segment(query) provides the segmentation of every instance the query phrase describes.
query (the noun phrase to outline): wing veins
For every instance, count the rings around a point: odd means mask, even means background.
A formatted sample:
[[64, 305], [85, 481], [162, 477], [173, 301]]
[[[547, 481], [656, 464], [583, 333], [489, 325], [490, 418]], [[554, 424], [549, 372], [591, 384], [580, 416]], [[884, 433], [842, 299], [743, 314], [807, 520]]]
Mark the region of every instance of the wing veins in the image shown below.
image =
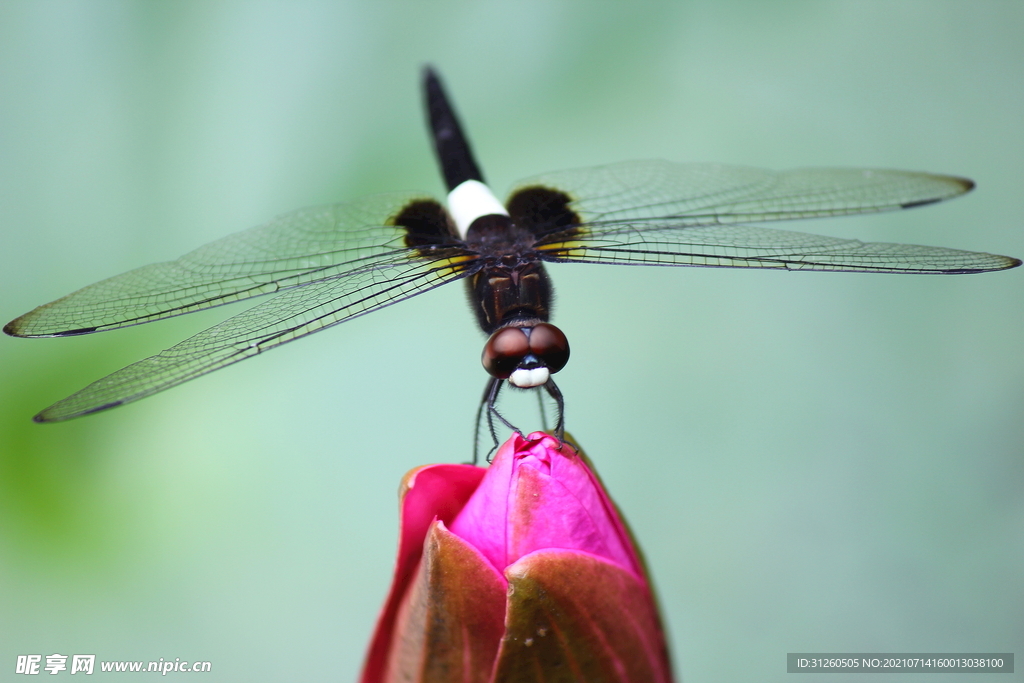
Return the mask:
[[[294, 289], [226, 320], [150, 357], [132, 364], [103, 378], [41, 412], [36, 421], [56, 421], [94, 412], [143, 398], [265, 351], [394, 304], [466, 276], [473, 264], [469, 261], [452, 264], [450, 258], [439, 258], [432, 262], [413, 262], [395, 279], [364, 282], [351, 290], [330, 294], [332, 286], [344, 286], [344, 281], [322, 280], [314, 285], [328, 289], [328, 297], [310, 306], [291, 311], [283, 320], [278, 314], [291, 303], [302, 305], [303, 301], [281, 301], [282, 297], [292, 297], [298, 295]], [[281, 329], [267, 330], [289, 319], [302, 321]], [[227, 339], [213, 346], [207, 341], [227, 332]], [[333, 305], [350, 297], [359, 297], [339, 306]], [[311, 311], [324, 310], [311, 318], [306, 317]], [[348, 311], [333, 321], [322, 322], [343, 312]], [[197, 347], [199, 351], [198, 358], [192, 353]], [[365, 305], [380, 297], [385, 299]], [[448, 265], [432, 265], [441, 262]]]
[[[159, 310], [158, 312], [124, 319], [116, 323], [96, 326], [96, 331], [106, 331], [123, 327], [150, 322], [228, 304], [255, 297], [270, 295], [331, 280], [357, 276], [380, 268], [396, 255], [410, 253], [410, 248], [384, 254], [364, 257], [360, 260], [378, 259], [359, 268], [341, 272], [301, 282], [283, 284], [292, 279], [334, 269], [336, 265], [324, 266], [310, 270], [298, 271], [287, 276], [254, 283], [250, 287], [220, 293], [206, 298]], [[182, 287], [177, 289], [167, 290], [161, 294], [171, 295], [188, 291], [189, 287]], [[274, 290], [263, 292], [256, 291], [276, 284]], [[112, 299], [111, 303], [132, 300], [128, 299]], [[357, 261], [351, 261], [343, 265], [349, 265]]]

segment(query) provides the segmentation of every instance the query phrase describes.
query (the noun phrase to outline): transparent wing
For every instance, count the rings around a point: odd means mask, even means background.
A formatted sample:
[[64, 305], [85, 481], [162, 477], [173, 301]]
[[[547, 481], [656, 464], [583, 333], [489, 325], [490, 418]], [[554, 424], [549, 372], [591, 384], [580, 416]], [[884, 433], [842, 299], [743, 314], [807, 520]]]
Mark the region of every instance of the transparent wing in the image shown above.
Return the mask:
[[309, 284], [280, 294], [153, 356], [121, 369], [48, 408], [34, 418], [39, 422], [58, 421], [107, 409], [145, 397], [307, 335], [427, 291], [464, 276], [467, 259], [450, 255], [446, 257], [412, 260], [405, 256], [376, 261], [373, 267], [360, 271], [356, 276], [338, 277]]
[[540, 184], [567, 191], [574, 200], [572, 205], [597, 232], [602, 225], [678, 219], [679, 227], [772, 221], [831, 216], [891, 210], [932, 203], [965, 193], [973, 187], [972, 180], [915, 172], [863, 169], [799, 169], [779, 172], [753, 168], [712, 164], [678, 164], [660, 160], [631, 162], [552, 173], [522, 181], [521, 186]]
[[82, 334], [149, 322], [332, 278], [349, 277], [407, 252], [403, 241], [404, 231], [385, 222], [417, 195], [397, 194], [363, 198], [353, 202], [303, 209], [283, 215], [265, 225], [231, 235], [204, 246], [176, 260], [142, 267], [94, 284], [34, 310], [9, 323], [3, 331], [15, 336], [31, 337]]
[[1006, 257], [925, 246], [861, 242], [746, 225], [750, 223], [856, 214], [922, 206], [966, 193], [974, 184], [967, 179], [903, 171], [854, 169], [801, 169], [782, 172], [723, 165], [684, 165], [661, 161], [645, 161], [555, 173], [529, 179], [519, 186], [542, 185], [565, 191], [573, 200], [570, 206], [582, 218], [582, 225], [550, 236], [538, 246], [545, 260], [625, 264], [772, 268], [915, 273], [964, 273], [1003, 269], [1021, 264], [1019, 260]]
[[627, 265], [663, 265], [717, 267], [774, 268], [794, 270], [936, 274], [953, 274], [983, 272], [1010, 268], [1020, 265], [1020, 260], [1003, 256], [935, 247], [889, 243], [871, 243], [740, 224], [706, 227], [681, 228], [670, 223], [662, 224], [647, 221], [640, 230], [627, 225], [602, 231], [601, 237], [585, 236], [571, 242], [564, 241], [540, 248], [544, 260], [558, 262], [613, 263]]

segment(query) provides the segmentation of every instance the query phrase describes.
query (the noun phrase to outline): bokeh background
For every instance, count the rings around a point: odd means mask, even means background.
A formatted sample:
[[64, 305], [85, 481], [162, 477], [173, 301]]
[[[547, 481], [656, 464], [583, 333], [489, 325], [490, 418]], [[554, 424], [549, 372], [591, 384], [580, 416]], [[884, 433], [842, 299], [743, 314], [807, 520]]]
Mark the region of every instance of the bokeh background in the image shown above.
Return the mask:
[[[517, 178], [551, 170], [648, 157], [771, 167], [876, 166], [952, 173], [976, 179], [978, 190], [955, 202], [911, 212], [806, 223], [797, 229], [865, 239], [930, 244], [1024, 257], [1024, 4], [1017, 2], [516, 2], [0, 2], [0, 317], [5, 321], [86, 284], [187, 250], [295, 208], [393, 190], [443, 191], [422, 124], [417, 73], [430, 60], [445, 76], [489, 180], [500, 195]], [[975, 276], [939, 277], [568, 266], [550, 268], [559, 295], [555, 319], [573, 341], [573, 360], [560, 376], [570, 429], [591, 455], [644, 546], [663, 604], [678, 672], [685, 681], [783, 681], [787, 652], [1018, 652], [1024, 633], [1024, 270]], [[58, 425], [34, 425], [31, 415], [96, 378], [164, 348], [230, 313], [229, 308], [103, 335], [51, 340], [0, 338], [0, 679], [12, 674], [17, 654], [94, 653], [100, 660], [209, 659], [216, 681], [353, 680], [389, 582], [396, 537], [396, 486], [412, 465], [468, 459], [473, 415], [486, 377], [477, 363], [482, 339], [455, 285], [353, 322], [127, 407]]]

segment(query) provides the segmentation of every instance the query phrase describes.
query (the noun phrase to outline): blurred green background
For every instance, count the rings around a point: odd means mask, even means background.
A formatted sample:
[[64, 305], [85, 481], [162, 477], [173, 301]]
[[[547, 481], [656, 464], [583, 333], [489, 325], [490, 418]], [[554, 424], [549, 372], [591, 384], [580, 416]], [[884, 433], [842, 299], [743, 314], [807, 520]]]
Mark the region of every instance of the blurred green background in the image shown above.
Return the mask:
[[[500, 195], [515, 179], [551, 170], [645, 157], [769, 166], [877, 166], [960, 174], [978, 181], [978, 190], [954, 202], [917, 211], [803, 224], [797, 229], [865, 239], [930, 244], [1024, 257], [1024, 5], [1020, 2], [519, 2], [350, 3], [180, 2], [0, 2], [0, 317], [5, 321], [96, 280], [182, 253], [291, 209], [393, 190], [443, 190], [424, 131], [418, 87], [419, 65], [433, 61], [445, 76], [489, 180]], [[644, 546], [661, 596], [678, 672], [685, 681], [782, 681], [788, 652], [1023, 652], [1024, 609], [1024, 270], [960, 278], [566, 266], [550, 268], [558, 295], [555, 319], [573, 341], [573, 360], [560, 376], [570, 429], [592, 457]], [[232, 312], [225, 309], [107, 334], [58, 340], [0, 339], [0, 670], [5, 681], [18, 654], [95, 653], [100, 660], [211, 660], [216, 681], [353, 680], [388, 585], [396, 538], [396, 486], [412, 465], [468, 459], [473, 415], [486, 377], [477, 363], [482, 341], [457, 285], [374, 314], [128, 407], [54, 426], [30, 423], [33, 413], [113, 370], [164, 348]], [[928, 680], [989, 680], [984, 676], [953, 675]]]

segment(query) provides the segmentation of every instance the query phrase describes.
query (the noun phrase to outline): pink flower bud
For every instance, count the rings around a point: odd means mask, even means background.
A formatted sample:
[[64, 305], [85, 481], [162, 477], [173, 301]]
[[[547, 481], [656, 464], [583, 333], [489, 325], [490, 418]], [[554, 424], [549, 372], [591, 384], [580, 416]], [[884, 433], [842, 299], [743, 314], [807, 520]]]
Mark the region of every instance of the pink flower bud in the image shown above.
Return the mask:
[[596, 475], [572, 448], [541, 432], [525, 438], [516, 434], [501, 447], [488, 470], [466, 465], [427, 465], [407, 473], [400, 492], [401, 532], [393, 586], [378, 622], [361, 679], [362, 683], [405, 681], [420, 683], [507, 683], [548, 680], [670, 683], [672, 676], [658, 610], [640, 557], [622, 520]]

